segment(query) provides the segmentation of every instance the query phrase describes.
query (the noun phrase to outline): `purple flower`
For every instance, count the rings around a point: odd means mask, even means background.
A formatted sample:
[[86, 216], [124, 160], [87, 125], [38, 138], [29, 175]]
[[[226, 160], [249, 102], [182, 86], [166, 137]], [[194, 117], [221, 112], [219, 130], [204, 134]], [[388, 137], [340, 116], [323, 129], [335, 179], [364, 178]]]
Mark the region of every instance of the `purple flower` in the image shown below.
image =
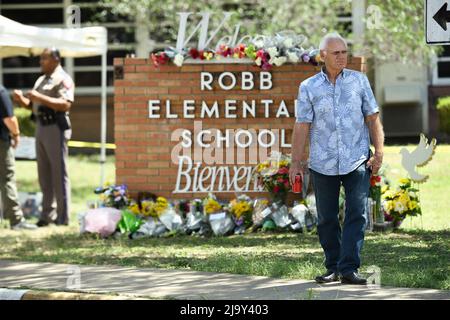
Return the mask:
[[303, 53], [305, 54], [302, 54], [301, 58], [303, 62], [308, 63], [310, 60], [310, 58], [308, 54], [307, 53]]
[[241, 226], [244, 222], [244, 221], [243, 217], [238, 218], [240, 219], [235, 219], [235, 222], [237, 226]]

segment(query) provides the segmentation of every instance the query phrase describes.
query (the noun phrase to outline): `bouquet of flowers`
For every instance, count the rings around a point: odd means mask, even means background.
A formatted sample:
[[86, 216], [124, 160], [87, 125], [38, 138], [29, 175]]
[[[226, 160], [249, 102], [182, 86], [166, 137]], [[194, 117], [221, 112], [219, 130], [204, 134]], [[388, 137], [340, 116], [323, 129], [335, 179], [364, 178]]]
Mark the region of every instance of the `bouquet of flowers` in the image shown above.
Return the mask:
[[233, 220], [228, 213], [226, 209], [223, 205], [218, 202], [216, 198], [213, 194], [209, 193], [207, 197], [203, 201], [203, 206], [205, 214], [207, 217], [212, 230], [215, 235], [224, 235], [228, 233], [233, 230], [234, 226], [235, 226]]
[[157, 197], [156, 201], [148, 200], [144, 200], [140, 203], [142, 207], [141, 212], [144, 217], [148, 217], [159, 218], [169, 206], [169, 204], [166, 198], [162, 197]]
[[270, 216], [273, 221], [277, 227], [283, 228], [287, 227], [293, 223], [294, 222], [289, 213], [289, 211], [286, 205], [284, 204], [277, 203], [273, 203], [271, 207], [272, 211]]
[[213, 194], [209, 193], [207, 197], [203, 200], [203, 205], [204, 213], [208, 215], [211, 214], [219, 212], [222, 208], [222, 205], [218, 202], [216, 198]]
[[288, 191], [290, 191], [291, 187], [289, 181], [289, 175], [290, 157], [277, 152], [272, 152], [272, 153], [268, 160], [257, 165], [255, 173], [256, 174], [260, 184], [265, 190], [269, 192], [274, 202], [278, 202], [285, 203]]
[[205, 214], [204, 216], [203, 209], [203, 201], [200, 199], [194, 199], [190, 201], [189, 206], [189, 211], [186, 215], [186, 219], [185, 230], [188, 233], [200, 230], [206, 223]]
[[270, 216], [271, 212], [271, 208], [269, 206], [269, 202], [267, 199], [261, 198], [259, 199], [255, 199], [253, 205], [254, 210], [253, 211], [252, 220], [254, 228], [256, 228], [262, 226], [267, 217]]
[[252, 205], [252, 201], [249, 197], [245, 195], [241, 195], [235, 199], [231, 200], [229, 204], [229, 210], [233, 217], [235, 222], [238, 227], [250, 227], [252, 223], [252, 213], [253, 209]]
[[408, 178], [403, 178], [399, 180], [399, 185], [397, 189], [392, 191], [388, 186], [382, 196], [384, 200], [383, 205], [385, 212], [385, 217], [387, 221], [394, 221], [394, 227], [398, 227], [407, 216], [414, 216], [421, 215], [421, 208], [419, 198], [418, 190], [412, 186], [412, 181]]
[[119, 209], [126, 207], [129, 203], [127, 186], [123, 184], [121, 185], [108, 185], [104, 187], [100, 187], [95, 189], [95, 193], [100, 195], [100, 199], [103, 207], [113, 207]]

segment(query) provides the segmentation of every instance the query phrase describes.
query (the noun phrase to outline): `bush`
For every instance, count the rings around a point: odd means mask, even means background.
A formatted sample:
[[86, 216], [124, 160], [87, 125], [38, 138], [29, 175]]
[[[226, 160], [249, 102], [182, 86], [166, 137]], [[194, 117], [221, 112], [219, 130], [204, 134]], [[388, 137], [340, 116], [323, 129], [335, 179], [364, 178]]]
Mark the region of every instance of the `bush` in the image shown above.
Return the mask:
[[440, 131], [450, 134], [450, 97], [444, 97], [439, 99], [436, 107], [438, 111], [439, 117], [439, 125]]
[[18, 120], [20, 131], [22, 136], [26, 136], [33, 137], [35, 136], [35, 122], [33, 122], [30, 118], [31, 114], [31, 110], [30, 110], [23, 108], [17, 107], [14, 109], [14, 113]]

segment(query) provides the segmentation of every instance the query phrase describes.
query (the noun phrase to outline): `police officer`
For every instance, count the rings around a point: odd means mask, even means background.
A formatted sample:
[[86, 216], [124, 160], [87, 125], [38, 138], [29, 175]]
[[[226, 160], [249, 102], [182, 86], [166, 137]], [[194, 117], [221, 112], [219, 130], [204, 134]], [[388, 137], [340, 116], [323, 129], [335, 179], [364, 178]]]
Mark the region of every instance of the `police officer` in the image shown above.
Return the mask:
[[24, 229], [35, 229], [36, 225], [25, 222], [24, 216], [19, 204], [15, 176], [15, 158], [13, 149], [18, 146], [20, 138], [20, 133], [17, 118], [14, 116], [12, 102], [6, 89], [0, 84], [0, 117], [2, 121], [0, 123], [0, 188], [3, 210], [5, 217], [9, 219], [11, 228], [15, 230]]
[[70, 209], [70, 183], [67, 170], [68, 150], [67, 143], [71, 136], [71, 128], [68, 114], [74, 100], [74, 84], [71, 78], [63, 69], [60, 64], [60, 52], [55, 48], [45, 48], [40, 57], [40, 64], [43, 75], [37, 79], [33, 89], [25, 95], [19, 90], [14, 90], [14, 98], [21, 106], [32, 110], [37, 123], [36, 130], [36, 151], [39, 182], [43, 195], [42, 211], [40, 220], [36, 223], [39, 227], [54, 223], [58, 225], [68, 225]]

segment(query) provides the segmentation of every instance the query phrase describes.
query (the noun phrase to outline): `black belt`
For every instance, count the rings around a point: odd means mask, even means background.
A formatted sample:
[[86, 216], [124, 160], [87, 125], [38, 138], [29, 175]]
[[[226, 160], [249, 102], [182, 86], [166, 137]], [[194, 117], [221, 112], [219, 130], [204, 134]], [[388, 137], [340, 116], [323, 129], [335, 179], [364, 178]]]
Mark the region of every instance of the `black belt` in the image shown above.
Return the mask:
[[65, 130], [70, 129], [70, 124], [66, 118], [66, 112], [57, 112], [50, 108], [42, 106], [41, 105], [38, 109], [38, 111], [37, 118], [40, 124], [44, 126], [55, 124], [59, 126], [61, 130]]

